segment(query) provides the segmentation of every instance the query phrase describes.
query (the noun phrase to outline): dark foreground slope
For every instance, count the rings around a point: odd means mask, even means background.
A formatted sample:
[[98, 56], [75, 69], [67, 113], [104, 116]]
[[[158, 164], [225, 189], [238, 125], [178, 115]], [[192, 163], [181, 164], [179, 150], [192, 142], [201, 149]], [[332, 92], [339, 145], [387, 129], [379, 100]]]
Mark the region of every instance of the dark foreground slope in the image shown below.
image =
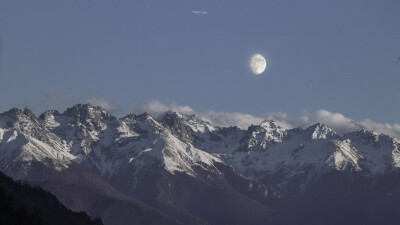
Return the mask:
[[377, 179], [370, 179], [358, 173], [345, 173], [332, 172], [309, 184], [305, 191], [287, 190], [285, 194], [273, 204], [270, 205], [275, 209], [276, 215], [281, 223], [287, 225], [296, 225], [300, 224], [315, 225], [323, 224], [328, 225], [373, 225], [377, 224], [394, 225], [400, 224], [400, 174], [394, 172], [390, 174], [383, 175]]
[[151, 225], [155, 224], [160, 225], [177, 225], [181, 224], [170, 216], [163, 213], [140, 202], [133, 199], [128, 199], [124, 200], [105, 195], [97, 192], [87, 187], [74, 184], [67, 184], [55, 181], [47, 181], [43, 182], [35, 183], [54, 194], [64, 204], [74, 211], [78, 211], [83, 209], [93, 216], [100, 216], [105, 224], [126, 225]]
[[56, 224], [61, 225], [68, 225], [72, 224], [79, 225], [102, 225], [102, 222], [100, 218], [92, 219], [84, 212], [73, 212], [60, 203], [52, 194], [38, 187], [32, 187], [26, 184], [22, 184], [19, 182], [15, 182], [10, 178], [0, 172], [0, 224], [15, 225], [23, 224], [42, 225], [52, 225]]

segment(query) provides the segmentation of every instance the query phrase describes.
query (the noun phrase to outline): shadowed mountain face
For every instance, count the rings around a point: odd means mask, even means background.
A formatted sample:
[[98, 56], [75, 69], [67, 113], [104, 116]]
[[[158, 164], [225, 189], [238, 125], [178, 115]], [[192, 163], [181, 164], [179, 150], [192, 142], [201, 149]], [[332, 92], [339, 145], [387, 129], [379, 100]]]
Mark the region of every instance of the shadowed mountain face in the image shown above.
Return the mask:
[[84, 212], [72, 212], [63, 205], [51, 194], [38, 187], [33, 187], [26, 184], [22, 184], [14, 181], [0, 172], [0, 218], [1, 224], [10, 224], [8, 225], [19, 224], [46, 225], [60, 224], [93, 225], [103, 225], [101, 219], [97, 218], [93, 220]]
[[[298, 128], [288, 130], [281, 127], [273, 121], [264, 121], [247, 129], [215, 126], [193, 115], [186, 115], [169, 111], [156, 119], [147, 114], [136, 115], [131, 114], [119, 119], [111, 115], [101, 108], [88, 105], [77, 105], [63, 112], [48, 111], [37, 117], [29, 110], [13, 109], [0, 115], [0, 169], [15, 179], [21, 179], [41, 186], [55, 194], [63, 204], [75, 211], [85, 210], [92, 216], [100, 216], [106, 225], [129, 224], [333, 224], [373, 224], [379, 219], [386, 218], [387, 224], [396, 221], [399, 210], [395, 203], [400, 197], [397, 191], [400, 186], [393, 180], [399, 180], [400, 154], [400, 141], [393, 137], [364, 130], [355, 131], [341, 136], [323, 124], [316, 124], [305, 129]], [[357, 218], [368, 213], [364, 220]], [[381, 209], [375, 209], [375, 205], [379, 205]]]
[[54, 193], [63, 204], [68, 205], [71, 210], [75, 211], [86, 210], [91, 215], [99, 215], [105, 224], [118, 224], [122, 225], [137, 224], [161, 224], [165, 225], [180, 224], [171, 217], [142, 203], [131, 199], [125, 199], [125, 200], [114, 198], [110, 196], [93, 191], [93, 189], [75, 184], [66, 184], [55, 181], [48, 181], [33, 184], [39, 185], [52, 193]]

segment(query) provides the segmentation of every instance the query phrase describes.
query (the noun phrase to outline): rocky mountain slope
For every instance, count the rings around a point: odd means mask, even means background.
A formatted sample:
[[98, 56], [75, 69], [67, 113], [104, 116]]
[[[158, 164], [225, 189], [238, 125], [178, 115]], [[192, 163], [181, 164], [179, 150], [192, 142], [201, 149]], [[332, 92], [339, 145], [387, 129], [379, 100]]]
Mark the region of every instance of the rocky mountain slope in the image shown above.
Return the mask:
[[[341, 188], [352, 190], [360, 185], [365, 189], [365, 196], [370, 193], [390, 192], [393, 198], [399, 198], [396, 191], [397, 183], [391, 183], [391, 179], [398, 178], [400, 163], [400, 140], [387, 135], [361, 130], [343, 135], [339, 135], [323, 124], [316, 124], [306, 128], [284, 129], [273, 121], [264, 121], [247, 129], [235, 127], [218, 127], [193, 115], [187, 115], [169, 111], [157, 118], [145, 113], [140, 115], [131, 114], [118, 119], [99, 107], [78, 104], [62, 113], [50, 110], [37, 117], [28, 109], [23, 110], [15, 109], [0, 114], [0, 170], [14, 178], [39, 184], [51, 191], [66, 205], [75, 210], [85, 210], [94, 216], [101, 216], [105, 224], [122, 224], [132, 218], [139, 224], [194, 224], [295, 224], [296, 220], [309, 224], [321, 222], [321, 218], [313, 220], [312, 215], [295, 214], [294, 206], [304, 208], [301, 203], [314, 205], [320, 198], [307, 197], [311, 190], [327, 191], [325, 196], [336, 196]], [[289, 211], [293, 214], [293, 221], [282, 216]], [[121, 219], [117, 222], [110, 214], [117, 213]], [[321, 185], [330, 183], [338, 189], [331, 189]], [[369, 201], [387, 201], [380, 196]], [[395, 217], [390, 210], [386, 216]], [[82, 195], [87, 196], [87, 201], [82, 201]], [[336, 183], [343, 178], [347, 182]], [[360, 209], [361, 214], [368, 209]], [[396, 213], [400, 207], [394, 207]]]

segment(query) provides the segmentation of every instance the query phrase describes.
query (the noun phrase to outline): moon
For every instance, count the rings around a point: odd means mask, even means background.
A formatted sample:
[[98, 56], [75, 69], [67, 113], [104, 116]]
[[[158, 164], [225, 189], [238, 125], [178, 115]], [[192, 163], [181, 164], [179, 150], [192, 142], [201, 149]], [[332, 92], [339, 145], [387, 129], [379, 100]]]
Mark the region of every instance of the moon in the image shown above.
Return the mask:
[[264, 72], [266, 68], [267, 64], [266, 59], [260, 54], [255, 54], [251, 57], [250, 62], [250, 67], [252, 71], [255, 75], [258, 75]]

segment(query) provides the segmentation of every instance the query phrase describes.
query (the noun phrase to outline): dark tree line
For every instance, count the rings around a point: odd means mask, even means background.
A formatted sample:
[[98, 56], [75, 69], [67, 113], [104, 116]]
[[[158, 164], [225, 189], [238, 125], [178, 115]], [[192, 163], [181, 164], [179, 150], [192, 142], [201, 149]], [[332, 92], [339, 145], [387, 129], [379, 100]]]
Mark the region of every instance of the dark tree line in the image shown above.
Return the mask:
[[39, 187], [33, 187], [25, 183], [19, 181], [15, 182], [10, 178], [0, 172], [0, 224], [15, 225], [52, 225], [56, 224], [61, 225], [68, 225], [72, 224], [77, 225], [103, 225], [103, 224], [100, 218], [91, 219], [89, 215], [85, 212], [73, 212], [61, 204], [53, 195]]

